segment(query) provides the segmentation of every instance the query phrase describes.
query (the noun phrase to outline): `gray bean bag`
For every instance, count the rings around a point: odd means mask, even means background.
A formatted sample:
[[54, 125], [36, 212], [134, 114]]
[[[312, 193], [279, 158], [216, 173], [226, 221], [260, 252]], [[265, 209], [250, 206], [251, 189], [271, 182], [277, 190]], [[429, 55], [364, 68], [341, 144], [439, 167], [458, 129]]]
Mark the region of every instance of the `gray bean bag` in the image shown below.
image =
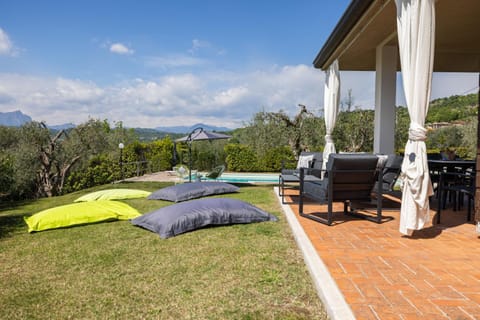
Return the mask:
[[240, 200], [227, 198], [207, 198], [205, 199], [198, 199], [171, 205], [143, 215], [132, 220], [131, 223], [156, 233], [162, 238], [169, 238], [190, 231], [207, 226], [216, 225], [240, 224], [267, 221], [278, 221], [276, 217], [246, 202]]
[[184, 183], [160, 189], [150, 194], [146, 199], [153, 200], [165, 200], [175, 202], [179, 202], [202, 197], [212, 195], [220, 194], [237, 192], [240, 187], [223, 182], [193, 182], [191, 183]]

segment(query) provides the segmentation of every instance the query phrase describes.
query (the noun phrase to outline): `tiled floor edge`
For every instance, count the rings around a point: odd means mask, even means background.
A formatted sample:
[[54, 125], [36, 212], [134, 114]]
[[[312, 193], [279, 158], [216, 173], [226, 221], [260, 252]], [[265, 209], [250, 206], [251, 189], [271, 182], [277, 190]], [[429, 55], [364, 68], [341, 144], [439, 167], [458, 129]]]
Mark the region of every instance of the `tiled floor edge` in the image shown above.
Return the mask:
[[331, 320], [344, 320], [355, 319], [354, 315], [350, 307], [346, 302], [344, 297], [331, 276], [327, 268], [317, 253], [312, 244], [289, 205], [282, 204], [281, 197], [278, 196], [278, 187], [274, 187], [274, 191], [290, 226], [295, 239], [304, 257], [305, 262], [313, 280], [318, 294], [324, 305]]

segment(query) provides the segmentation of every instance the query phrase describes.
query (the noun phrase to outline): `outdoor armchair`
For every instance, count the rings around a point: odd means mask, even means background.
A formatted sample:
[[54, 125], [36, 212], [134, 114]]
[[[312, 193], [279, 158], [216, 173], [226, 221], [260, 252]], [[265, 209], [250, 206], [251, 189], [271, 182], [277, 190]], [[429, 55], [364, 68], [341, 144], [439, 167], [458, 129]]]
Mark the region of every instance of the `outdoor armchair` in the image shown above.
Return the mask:
[[216, 179], [220, 177], [223, 173], [225, 169], [225, 167], [223, 164], [212, 169], [212, 171], [211, 171], [204, 176], [207, 178], [212, 179]]
[[312, 179], [316, 180], [320, 179], [321, 175], [322, 166], [323, 160], [323, 152], [302, 152], [299, 157], [296, 168], [294, 169], [286, 169], [283, 161], [282, 166], [281, 172], [279, 176], [279, 180], [278, 189], [279, 195], [282, 199], [282, 203], [285, 204], [285, 189], [298, 189], [298, 187], [300, 180], [299, 178], [300, 168], [305, 168], [308, 179]]
[[[389, 154], [386, 159], [386, 163], [382, 167], [383, 176], [382, 177], [382, 193], [385, 194], [400, 195], [401, 191], [398, 191], [394, 189], [395, 184], [401, 172], [401, 167], [403, 160], [403, 156], [394, 154]], [[378, 188], [377, 184], [376, 184], [373, 190], [375, 193]]]
[[220, 165], [215, 167], [211, 170], [212, 171], [202, 174], [197, 172], [196, 176], [196, 180], [198, 181], [205, 180], [215, 180], [219, 178], [223, 173], [225, 169], [225, 167], [224, 165]]
[[[310, 181], [305, 179], [305, 170], [300, 169], [300, 188], [299, 211], [301, 216], [324, 224], [331, 225], [333, 221], [333, 202], [344, 202], [344, 213], [356, 216], [379, 223], [382, 221], [382, 187], [383, 171], [377, 167], [378, 159], [377, 155], [361, 154], [330, 154], [327, 164], [326, 173], [323, 179], [316, 181]], [[306, 198], [322, 204], [327, 204], [326, 218], [324, 213], [304, 213], [304, 203]], [[363, 206], [376, 207], [376, 215], [370, 215], [366, 213], [361, 213], [356, 209]], [[373, 197], [372, 191], [375, 185], [377, 186], [375, 200]]]

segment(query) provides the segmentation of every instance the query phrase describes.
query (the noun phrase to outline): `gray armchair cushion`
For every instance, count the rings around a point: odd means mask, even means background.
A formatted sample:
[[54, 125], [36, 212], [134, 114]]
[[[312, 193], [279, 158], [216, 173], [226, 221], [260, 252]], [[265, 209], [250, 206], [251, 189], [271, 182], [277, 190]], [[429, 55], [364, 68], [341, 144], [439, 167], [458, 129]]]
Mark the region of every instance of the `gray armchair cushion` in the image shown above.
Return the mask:
[[[322, 170], [323, 157], [323, 153], [321, 152], [303, 152], [300, 154], [300, 158], [305, 157], [312, 157], [309, 162], [309, 167], [308, 165], [309, 170], [305, 173], [308, 174], [314, 175], [316, 176], [320, 176], [321, 168]], [[281, 170], [281, 174], [285, 175], [289, 175], [298, 174], [299, 172], [299, 168], [302, 167], [299, 159], [296, 169], [283, 169]]]
[[[394, 154], [389, 154], [385, 164], [383, 167], [383, 173], [382, 190], [387, 193], [392, 192], [396, 181], [401, 171], [401, 167], [403, 160], [403, 156]], [[373, 191], [376, 192], [377, 190], [377, 184]]]
[[297, 169], [304, 168], [309, 168], [313, 162], [314, 156], [313, 154], [307, 154], [309, 155], [303, 154], [302, 153], [299, 157], [297, 165]]
[[328, 178], [327, 178], [322, 179], [324, 180], [311, 182], [312, 181], [305, 181], [304, 184], [304, 191], [305, 193], [315, 197], [318, 201], [322, 202], [322, 203], [327, 201]]

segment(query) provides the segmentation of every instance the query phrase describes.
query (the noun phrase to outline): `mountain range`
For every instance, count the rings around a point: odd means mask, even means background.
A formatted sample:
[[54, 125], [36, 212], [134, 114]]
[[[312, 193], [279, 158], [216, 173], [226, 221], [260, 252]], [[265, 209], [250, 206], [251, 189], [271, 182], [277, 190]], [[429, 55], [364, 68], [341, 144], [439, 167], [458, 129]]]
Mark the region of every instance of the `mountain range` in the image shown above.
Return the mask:
[[22, 113], [21, 111], [17, 110], [18, 111], [8, 112], [0, 112], [0, 125], [7, 126], [21, 126], [24, 124], [32, 121], [31, 117]]
[[[231, 131], [232, 129], [224, 127], [218, 127], [205, 124], [201, 123], [196, 124], [191, 126], [182, 126], [160, 127], [155, 128], [150, 130], [154, 130], [162, 132], [180, 134], [187, 134], [196, 128], [200, 127], [208, 131], [221, 131], [219, 132]], [[0, 125], [7, 126], [11, 126], [18, 127], [24, 124], [33, 121], [31, 117], [23, 113], [19, 110], [11, 112], [0, 112]], [[51, 129], [56, 130], [69, 129], [75, 127], [75, 124], [71, 123], [64, 124], [47, 126]]]

